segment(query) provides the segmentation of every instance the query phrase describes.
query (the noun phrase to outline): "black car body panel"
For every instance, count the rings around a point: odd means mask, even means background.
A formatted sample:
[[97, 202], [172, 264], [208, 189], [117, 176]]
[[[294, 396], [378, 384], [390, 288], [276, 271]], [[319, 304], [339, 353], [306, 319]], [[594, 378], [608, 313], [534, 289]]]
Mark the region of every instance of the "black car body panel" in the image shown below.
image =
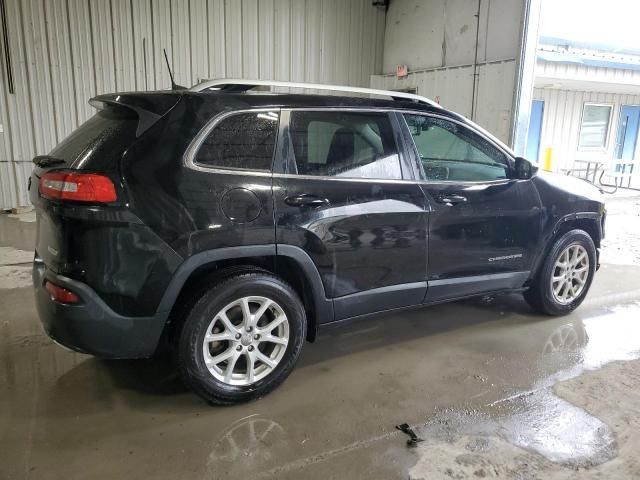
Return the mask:
[[[87, 149], [57, 146], [50, 156], [63, 155], [64, 163], [33, 170], [30, 193], [38, 218], [34, 283], [39, 313], [48, 333], [60, 343], [77, 350], [107, 357], [146, 357], [153, 353], [179, 299], [203, 277], [231, 265], [254, 265], [274, 271], [297, 285], [309, 311], [311, 339], [317, 326], [382, 311], [498, 291], [523, 289], [532, 277], [553, 237], [565, 222], [592, 222], [596, 246], [603, 234], [604, 210], [596, 190], [583, 181], [568, 188], [545, 174], [526, 180], [511, 178], [489, 183], [435, 182], [424, 179], [401, 113], [435, 114], [474, 129], [474, 125], [454, 113], [433, 106], [411, 102], [314, 95], [254, 95], [243, 93], [198, 93], [183, 91], [148, 94], [134, 93], [98, 97], [91, 102], [101, 108], [94, 123], [116, 119], [113, 127], [79, 130], [74, 141], [87, 140]], [[294, 174], [288, 128], [292, 112], [303, 111], [376, 111], [388, 116], [402, 172], [401, 178], [379, 181]], [[208, 167], [195, 161], [200, 134], [225, 116], [244, 111], [263, 112], [279, 120], [271, 170], [261, 172]], [[51, 171], [97, 172], [108, 176], [116, 186], [117, 201], [106, 204], [64, 202], [43, 198], [38, 191], [39, 178]], [[63, 305], [52, 300], [42, 286], [46, 278], [79, 294], [79, 305]], [[310, 195], [319, 202], [306, 207]], [[513, 162], [512, 153], [503, 153]]]
[[[155, 352], [162, 334], [167, 316], [160, 314], [149, 316], [120, 315], [111, 309], [96, 292], [84, 283], [52, 272], [38, 259], [34, 264], [33, 273], [36, 307], [46, 332], [56, 342], [68, 348], [84, 353], [88, 353], [107, 358], [132, 358], [149, 357]], [[68, 305], [53, 301], [43, 285], [47, 279], [80, 295], [83, 303], [76, 305]]]
[[[606, 212], [601, 192], [591, 184], [583, 180], [567, 176], [546, 172], [542, 172], [531, 180], [539, 195], [542, 214], [542, 234], [541, 245], [548, 246], [551, 241], [557, 233], [568, 225], [581, 225], [592, 237], [597, 248], [604, 237]], [[537, 255], [531, 267], [532, 271], [536, 271], [542, 261], [545, 251], [545, 247], [537, 249]]]

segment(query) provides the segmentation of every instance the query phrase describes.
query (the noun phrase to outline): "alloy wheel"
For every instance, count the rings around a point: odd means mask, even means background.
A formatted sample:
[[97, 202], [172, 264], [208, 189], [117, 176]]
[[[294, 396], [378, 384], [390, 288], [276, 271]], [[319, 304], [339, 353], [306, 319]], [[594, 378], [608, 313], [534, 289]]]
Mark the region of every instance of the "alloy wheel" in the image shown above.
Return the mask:
[[274, 370], [283, 358], [289, 341], [289, 322], [284, 310], [273, 300], [260, 296], [246, 296], [231, 302], [217, 313], [208, 326], [203, 342], [204, 361], [209, 371], [216, 379], [229, 385], [240, 386], [248, 386], [264, 378]]
[[585, 288], [589, 275], [589, 257], [586, 249], [582, 245], [574, 244], [567, 247], [559, 256], [554, 266], [551, 281], [551, 290], [555, 301], [564, 305], [571, 303], [579, 297]]

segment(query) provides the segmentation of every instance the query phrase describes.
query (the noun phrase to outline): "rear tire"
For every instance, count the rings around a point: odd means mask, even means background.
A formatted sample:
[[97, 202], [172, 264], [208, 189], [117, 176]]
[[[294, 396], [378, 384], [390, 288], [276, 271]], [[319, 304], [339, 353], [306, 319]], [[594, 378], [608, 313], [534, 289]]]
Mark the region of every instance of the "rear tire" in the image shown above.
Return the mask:
[[202, 294], [187, 314], [179, 339], [178, 359], [181, 375], [186, 385], [209, 403], [220, 405], [245, 402], [265, 395], [282, 383], [291, 372], [300, 354], [306, 334], [306, 317], [302, 303], [294, 290], [281, 279], [268, 273], [254, 272], [239, 274], [226, 278]]
[[583, 230], [575, 229], [566, 233], [555, 241], [530, 288], [524, 292], [524, 297], [528, 304], [537, 312], [553, 316], [565, 315], [573, 311], [582, 303], [588, 292], [594, 276], [597, 259], [596, 249], [591, 237]]

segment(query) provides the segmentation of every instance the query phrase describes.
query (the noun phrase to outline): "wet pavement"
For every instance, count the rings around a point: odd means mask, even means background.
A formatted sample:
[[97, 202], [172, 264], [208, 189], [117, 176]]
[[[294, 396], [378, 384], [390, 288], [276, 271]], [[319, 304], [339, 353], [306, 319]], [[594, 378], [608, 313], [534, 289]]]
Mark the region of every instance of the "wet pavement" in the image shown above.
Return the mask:
[[[315, 344], [307, 344], [297, 368], [283, 385], [267, 397], [245, 405], [220, 408], [207, 406], [183, 387], [172, 367], [161, 361], [105, 361], [66, 351], [52, 343], [43, 333], [37, 319], [29, 285], [22, 283], [21, 271], [29, 257], [35, 228], [32, 222], [0, 214], [0, 479], [227, 478], [494, 478], [545, 478], [551, 473], [567, 478], [617, 463], [625, 465], [618, 478], [640, 477], [630, 453], [640, 450], [638, 439], [623, 429], [633, 427], [632, 405], [640, 405], [640, 382], [629, 366], [640, 354], [640, 266], [619, 261], [602, 265], [585, 304], [568, 317], [551, 318], [534, 315], [518, 295], [486, 298], [380, 316], [323, 332]], [[415, 449], [406, 447], [407, 436], [394, 428], [406, 421], [423, 440]], [[623, 368], [604, 376], [608, 368]], [[618, 420], [626, 412], [631, 420]]]

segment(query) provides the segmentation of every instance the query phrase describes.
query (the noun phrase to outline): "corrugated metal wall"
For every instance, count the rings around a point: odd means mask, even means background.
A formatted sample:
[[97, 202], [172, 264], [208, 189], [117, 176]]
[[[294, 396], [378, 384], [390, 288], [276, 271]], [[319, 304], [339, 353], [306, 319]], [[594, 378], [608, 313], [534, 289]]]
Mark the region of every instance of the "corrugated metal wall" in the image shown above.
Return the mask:
[[[547, 83], [551, 83], [555, 80], [580, 82], [578, 81], [595, 82], [603, 84], [617, 84], [618, 88], [622, 88], [625, 90], [616, 90], [621, 92], [630, 93], [638, 92], [640, 89], [640, 70], [635, 69], [631, 63], [627, 69], [601, 66], [590, 66], [573, 63], [555, 62], [549, 61], [537, 60], [535, 74], [538, 82], [543, 81]], [[597, 89], [601, 90], [607, 88], [602, 85]]]
[[179, 84], [191, 85], [204, 78], [238, 77], [303, 81], [368, 86], [370, 75], [381, 72], [385, 11], [372, 6], [369, 0], [6, 0], [9, 46], [16, 94], [8, 92], [6, 64], [2, 66], [0, 153], [0, 208], [28, 204], [26, 181], [31, 170], [31, 157], [45, 153], [93, 113], [87, 99], [97, 94], [116, 91], [164, 89], [170, 84], [162, 52], [165, 47]]
[[[429, 69], [413, 72], [406, 78], [400, 80], [394, 75], [380, 75], [372, 76], [371, 83], [374, 88], [401, 90], [416, 89], [418, 94], [429, 97], [449, 109], [468, 117], [471, 116], [473, 65], [464, 66]], [[513, 94], [516, 65], [516, 60], [507, 60], [479, 64], [475, 113], [475, 121], [489, 131], [505, 142], [509, 142], [513, 104]]]
[[[620, 109], [622, 105], [640, 105], [640, 95], [619, 94], [536, 88], [533, 95], [534, 99], [544, 101], [544, 107], [542, 129], [540, 145], [540, 159], [544, 154], [546, 148], [552, 147], [553, 170], [558, 171], [571, 168], [575, 159], [591, 159], [603, 161], [613, 158], [620, 115]], [[578, 151], [578, 145], [583, 105], [588, 102], [593, 103], [613, 104], [613, 109], [606, 150], [601, 151], [583, 152]]]
[[[507, 143], [511, 143], [515, 93], [518, 88], [518, 60], [521, 53], [524, 14], [531, 4], [531, 0], [485, 0], [481, 2], [465, 0], [392, 0], [387, 15], [383, 64], [384, 75], [372, 77], [372, 86], [400, 90], [417, 89], [417, 93], [434, 99], [447, 108], [471, 118], [474, 74], [473, 62], [478, 64], [473, 120]], [[405, 79], [397, 79], [394, 71], [397, 65], [407, 65], [409, 73]]]

